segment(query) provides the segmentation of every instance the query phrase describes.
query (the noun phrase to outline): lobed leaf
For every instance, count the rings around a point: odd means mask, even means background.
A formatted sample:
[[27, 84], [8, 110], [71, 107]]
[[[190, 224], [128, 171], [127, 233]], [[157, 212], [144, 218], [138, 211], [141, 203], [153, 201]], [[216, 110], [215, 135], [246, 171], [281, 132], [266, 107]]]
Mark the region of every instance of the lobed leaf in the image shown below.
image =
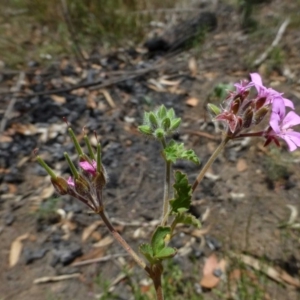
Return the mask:
[[170, 199], [170, 203], [171, 209], [170, 214], [175, 213], [181, 213], [186, 211], [190, 208], [192, 191], [191, 185], [188, 182], [188, 180], [186, 174], [179, 172], [181, 171], [176, 171], [175, 174], [175, 183], [173, 186], [175, 190], [175, 198], [171, 200]]

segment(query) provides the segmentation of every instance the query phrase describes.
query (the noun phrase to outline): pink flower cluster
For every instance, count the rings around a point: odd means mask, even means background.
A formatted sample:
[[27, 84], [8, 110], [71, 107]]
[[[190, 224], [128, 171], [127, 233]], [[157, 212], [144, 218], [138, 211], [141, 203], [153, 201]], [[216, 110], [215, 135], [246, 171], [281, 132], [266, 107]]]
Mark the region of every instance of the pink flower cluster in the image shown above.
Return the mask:
[[[94, 161], [91, 162], [93, 163], [89, 163], [88, 161], [81, 161], [83, 162], [79, 162], [79, 166], [80, 166], [82, 170], [93, 177], [96, 175], [97, 169], [97, 163]], [[68, 185], [71, 187], [75, 187], [75, 183], [73, 178], [71, 177], [69, 177], [67, 181]]]
[[291, 100], [287, 99], [282, 96], [283, 94], [276, 91], [271, 88], [267, 88], [263, 86], [261, 78], [259, 74], [255, 73], [250, 74], [253, 83], [258, 93], [258, 97], [266, 97], [267, 101], [272, 105], [272, 109], [269, 124], [271, 125], [268, 129], [265, 134], [266, 140], [266, 145], [273, 141], [279, 146], [278, 138], [282, 139], [286, 142], [288, 146], [290, 151], [293, 151], [300, 147], [300, 133], [293, 130], [293, 127], [300, 124], [300, 116], [293, 111], [289, 111], [286, 115], [286, 106], [294, 110], [294, 106]]
[[[294, 112], [294, 106], [291, 100], [284, 98], [282, 93], [280, 93], [271, 88], [268, 88], [263, 85], [261, 77], [258, 73], [251, 73], [251, 82], [243, 81], [234, 85], [236, 90], [230, 93], [229, 97], [225, 101], [225, 106], [215, 118], [215, 120], [223, 121], [226, 125], [227, 129], [227, 136], [232, 139], [248, 135], [242, 131], [252, 126], [260, 124], [267, 115], [270, 115], [269, 125], [265, 130], [255, 133], [249, 133], [248, 136], [262, 136], [266, 138], [265, 146], [273, 141], [279, 146], [279, 138], [284, 140], [287, 144], [290, 151], [294, 151], [298, 147], [300, 147], [300, 133], [293, 130], [293, 127], [300, 124], [300, 116]], [[250, 90], [253, 86], [257, 93], [254, 97], [250, 96]], [[287, 113], [286, 108], [292, 109]]]

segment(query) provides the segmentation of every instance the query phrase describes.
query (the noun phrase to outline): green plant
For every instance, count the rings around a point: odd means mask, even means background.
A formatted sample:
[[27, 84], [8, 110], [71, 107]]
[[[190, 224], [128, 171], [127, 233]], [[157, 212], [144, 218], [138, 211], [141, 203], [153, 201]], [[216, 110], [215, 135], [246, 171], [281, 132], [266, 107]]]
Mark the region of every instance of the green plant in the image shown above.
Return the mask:
[[[176, 248], [168, 246], [174, 235], [177, 224], [190, 225], [200, 227], [200, 221], [194, 216], [188, 212], [190, 208], [193, 193], [212, 164], [230, 140], [246, 137], [261, 137], [265, 139], [265, 147], [273, 142], [279, 146], [279, 139], [285, 140], [291, 152], [300, 147], [300, 133], [293, 130], [294, 126], [300, 124], [300, 116], [293, 111], [286, 112], [286, 107], [293, 109], [294, 105], [280, 93], [270, 88], [265, 87], [259, 74], [251, 73], [251, 82], [244, 81], [234, 84], [236, 90], [229, 93], [221, 107], [210, 103], [209, 108], [216, 121], [222, 121], [224, 125], [222, 141], [205, 164], [192, 184], [189, 183], [187, 175], [178, 170], [172, 171], [173, 164], [178, 160], [188, 160], [198, 165], [199, 160], [194, 151], [185, 148], [184, 144], [173, 140], [172, 136], [180, 125], [181, 119], [177, 117], [173, 108], [168, 109], [163, 105], [153, 111], [145, 112], [143, 123], [138, 128], [142, 134], [155, 140], [161, 144], [161, 154], [165, 168], [165, 174], [163, 182], [164, 190], [160, 223], [155, 229], [149, 241], [138, 246], [140, 254], [136, 252], [118, 232], [114, 227], [106, 213], [105, 204], [102, 193], [107, 181], [107, 175], [106, 170], [102, 163], [101, 146], [100, 142], [97, 143], [96, 151], [92, 148], [88, 136], [84, 135], [84, 140], [87, 151], [83, 150], [72, 129], [69, 127], [68, 131], [76, 150], [79, 160], [79, 169], [72, 161], [68, 153], [64, 153], [72, 174], [67, 180], [59, 176], [45, 163], [41, 157], [37, 156], [37, 160], [50, 176], [52, 184], [60, 195], [70, 195], [83, 203], [99, 216], [115, 239], [127, 252], [139, 267], [145, 271], [153, 283], [157, 300], [164, 300], [162, 278], [164, 271], [164, 261], [174, 257], [177, 252]], [[267, 126], [258, 131], [250, 132], [248, 131], [259, 126], [265, 126], [262, 121], [266, 118], [270, 118]], [[249, 90], [254, 87], [257, 92], [254, 96]]]

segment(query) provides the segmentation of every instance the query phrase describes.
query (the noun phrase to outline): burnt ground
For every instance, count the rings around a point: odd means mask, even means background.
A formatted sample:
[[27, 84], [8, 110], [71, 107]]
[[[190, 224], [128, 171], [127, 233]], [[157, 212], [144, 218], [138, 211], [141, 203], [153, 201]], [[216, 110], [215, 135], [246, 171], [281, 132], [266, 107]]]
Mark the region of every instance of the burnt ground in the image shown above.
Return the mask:
[[[241, 17], [235, 6], [221, 3], [215, 10], [218, 20], [217, 30], [207, 34], [202, 45], [161, 59], [165, 63], [156, 70], [99, 89], [83, 88], [54, 95], [35, 95], [39, 92], [103, 78], [107, 80], [136, 74], [137, 70], [159, 64], [159, 57], [149, 58], [139, 52], [123, 51], [81, 67], [72, 59], [63, 59], [50, 68], [29, 68], [21, 88], [27, 95], [20, 93], [8, 118], [0, 144], [1, 183], [0, 188], [1, 222], [0, 299], [84, 299], [100, 293], [102, 288], [94, 282], [99, 275], [112, 281], [120, 274], [122, 267], [118, 259], [76, 267], [71, 264], [74, 259], [81, 260], [125, 252], [115, 243], [111, 244], [106, 230], [100, 223], [84, 242], [81, 236], [88, 226], [98, 221], [97, 216], [90, 215], [82, 204], [68, 197], [59, 198], [50, 187], [49, 179], [35, 160], [31, 150], [38, 148], [41, 156], [58, 172], [66, 176], [69, 172], [63, 157], [64, 151], [73, 152], [62, 117], [66, 117], [78, 135], [82, 137], [82, 128], [91, 135], [95, 129], [103, 146], [103, 162], [109, 174], [109, 182], [105, 190], [105, 201], [108, 215], [114, 218], [119, 230], [136, 246], [148, 238], [153, 227], [145, 226], [139, 231], [132, 221], [143, 223], [157, 220], [160, 216], [164, 167], [160, 158], [160, 147], [156, 142], [142, 137], [136, 130], [142, 119], [144, 110], [149, 110], [161, 104], [172, 107], [184, 122], [175, 138], [195, 150], [202, 162], [206, 160], [217, 145], [221, 135], [210, 120], [204, 109], [207, 99], [217, 84], [235, 82], [247, 77], [250, 71], [259, 71], [263, 76], [264, 82], [285, 93], [286, 97], [294, 101], [298, 113], [300, 109], [300, 45], [298, 13], [300, 6], [292, 1], [275, 1], [257, 6], [254, 16], [260, 26], [253, 33], [246, 32], [240, 28]], [[228, 253], [243, 253], [286, 271], [295, 279], [299, 278], [300, 250], [299, 230], [278, 225], [288, 222], [291, 212], [287, 206], [300, 210], [299, 197], [300, 189], [299, 152], [289, 153], [284, 145], [279, 149], [273, 147], [263, 148], [263, 140], [251, 139], [229, 144], [194, 194], [193, 213], [200, 218], [209, 210], [209, 214], [202, 227], [209, 230], [200, 238], [194, 238], [191, 230], [175, 238], [174, 245], [180, 249], [193, 240], [187, 255], [175, 259], [187, 274], [196, 268], [195, 284], [200, 282], [204, 260], [213, 251], [230, 261], [229, 274], [235, 267]], [[278, 284], [271, 280], [263, 287], [265, 299], [300, 299], [300, 292], [290, 283]], [[272, 43], [280, 25], [288, 15], [291, 21], [276, 50], [258, 67], [251, 67], [251, 63]], [[78, 273], [80, 277], [55, 283], [33, 284], [36, 278]], [[24, 234], [22, 253], [15, 266], [9, 267], [9, 255], [19, 247], [11, 243]], [[1, 88], [15, 87], [20, 76], [4, 69]], [[192, 182], [200, 167], [185, 163], [179, 163], [174, 167], [188, 173]], [[130, 291], [125, 279], [115, 287], [122, 299], [130, 299]], [[2, 116], [12, 100], [12, 96], [1, 94]], [[203, 294], [205, 299], [220, 299], [214, 291]], [[196, 59], [197, 69], [187, 67], [192, 57]], [[92, 245], [104, 240], [110, 245], [96, 248]], [[188, 105], [189, 98], [197, 98], [196, 104]], [[138, 271], [138, 280], [145, 278], [144, 274]], [[113, 100], [111, 104], [107, 92]]]

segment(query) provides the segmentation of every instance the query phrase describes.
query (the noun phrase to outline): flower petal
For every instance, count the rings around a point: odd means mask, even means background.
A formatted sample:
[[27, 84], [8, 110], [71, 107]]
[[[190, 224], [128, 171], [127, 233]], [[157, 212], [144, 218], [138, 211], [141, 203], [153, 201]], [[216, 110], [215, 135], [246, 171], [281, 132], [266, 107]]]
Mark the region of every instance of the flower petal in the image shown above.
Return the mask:
[[295, 113], [294, 111], [290, 111], [285, 117], [282, 122], [282, 129], [287, 129], [299, 124], [300, 124], [300, 116]]
[[261, 76], [257, 73], [250, 73], [250, 75], [251, 79], [255, 86], [258, 91], [258, 87], [259, 87], [263, 86]]
[[68, 185], [72, 187], [75, 187], [75, 185], [74, 181], [72, 177], [69, 177], [67, 181]]
[[96, 163], [97, 162], [93, 161], [92, 164], [87, 161], [81, 161], [83, 162], [79, 162], [79, 166], [85, 171], [93, 175], [95, 174], [96, 170]]

